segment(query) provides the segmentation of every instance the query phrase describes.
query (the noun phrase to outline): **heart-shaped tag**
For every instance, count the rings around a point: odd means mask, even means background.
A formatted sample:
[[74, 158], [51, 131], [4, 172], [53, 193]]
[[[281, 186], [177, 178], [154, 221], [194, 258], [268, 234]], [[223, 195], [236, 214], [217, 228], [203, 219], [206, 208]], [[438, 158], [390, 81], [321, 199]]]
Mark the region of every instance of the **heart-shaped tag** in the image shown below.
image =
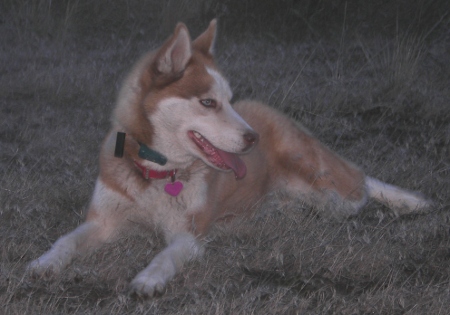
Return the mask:
[[175, 181], [175, 182], [166, 184], [164, 189], [168, 194], [172, 196], [176, 196], [180, 193], [183, 188], [183, 184], [179, 181]]

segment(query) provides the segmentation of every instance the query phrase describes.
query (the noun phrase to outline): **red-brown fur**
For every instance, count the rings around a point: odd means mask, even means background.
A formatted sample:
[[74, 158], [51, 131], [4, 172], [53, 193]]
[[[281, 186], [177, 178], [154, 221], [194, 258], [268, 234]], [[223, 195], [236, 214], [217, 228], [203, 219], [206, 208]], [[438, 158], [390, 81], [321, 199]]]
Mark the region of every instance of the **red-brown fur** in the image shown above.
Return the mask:
[[289, 185], [293, 186], [290, 190], [302, 193], [297, 184], [301, 182], [311, 190], [303, 191], [304, 195], [315, 194], [324, 201], [330, 197], [326, 194], [334, 191], [344, 199], [358, 202], [363, 201], [366, 195], [364, 184], [364, 174], [360, 169], [343, 159], [327, 148], [302, 128], [275, 110], [257, 102], [243, 101], [234, 105], [235, 109], [260, 135], [260, 142], [251, 152], [243, 157], [248, 168], [247, 177], [237, 182], [231, 174], [227, 174], [211, 171], [207, 180], [210, 184], [207, 205], [193, 215], [189, 215], [188, 221], [192, 225], [190, 229], [198, 235], [205, 235], [215, 221], [225, 217], [243, 215], [250, 215], [256, 208], [250, 207], [270, 191], [286, 190]]

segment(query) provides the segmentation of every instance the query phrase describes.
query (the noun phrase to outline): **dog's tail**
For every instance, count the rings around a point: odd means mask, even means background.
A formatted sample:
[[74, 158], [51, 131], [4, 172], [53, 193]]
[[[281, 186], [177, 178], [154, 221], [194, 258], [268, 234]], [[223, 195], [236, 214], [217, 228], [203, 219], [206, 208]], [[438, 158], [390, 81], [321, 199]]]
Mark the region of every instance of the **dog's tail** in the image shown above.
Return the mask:
[[432, 202], [427, 199], [419, 193], [411, 192], [389, 184], [380, 181], [372, 177], [366, 176], [366, 185], [369, 197], [374, 199], [390, 208], [399, 215], [427, 210], [432, 206]]

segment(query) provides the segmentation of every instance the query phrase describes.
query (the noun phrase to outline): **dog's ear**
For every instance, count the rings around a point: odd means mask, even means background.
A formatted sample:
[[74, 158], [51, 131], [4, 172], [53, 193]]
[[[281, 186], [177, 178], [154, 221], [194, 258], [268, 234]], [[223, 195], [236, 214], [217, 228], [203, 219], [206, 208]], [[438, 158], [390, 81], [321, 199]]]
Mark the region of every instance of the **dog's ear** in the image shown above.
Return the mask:
[[187, 27], [182, 23], [178, 23], [176, 27], [173, 35], [160, 49], [155, 57], [154, 68], [158, 74], [162, 74], [166, 76], [173, 76], [177, 77], [181, 75], [192, 55], [191, 40]]
[[213, 19], [210, 23], [208, 27], [205, 32], [198, 36], [193, 43], [193, 48], [201, 52], [206, 55], [213, 55], [214, 49], [214, 45], [216, 34], [217, 19]]

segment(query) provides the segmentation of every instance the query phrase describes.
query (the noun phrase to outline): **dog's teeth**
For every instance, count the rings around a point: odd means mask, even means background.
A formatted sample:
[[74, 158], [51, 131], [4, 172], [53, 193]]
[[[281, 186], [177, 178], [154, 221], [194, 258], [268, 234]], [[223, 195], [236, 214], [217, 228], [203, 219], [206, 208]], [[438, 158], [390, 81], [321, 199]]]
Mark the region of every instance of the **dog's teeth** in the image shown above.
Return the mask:
[[196, 138], [201, 139], [202, 138], [200, 134], [198, 132], [194, 131], [193, 133]]

